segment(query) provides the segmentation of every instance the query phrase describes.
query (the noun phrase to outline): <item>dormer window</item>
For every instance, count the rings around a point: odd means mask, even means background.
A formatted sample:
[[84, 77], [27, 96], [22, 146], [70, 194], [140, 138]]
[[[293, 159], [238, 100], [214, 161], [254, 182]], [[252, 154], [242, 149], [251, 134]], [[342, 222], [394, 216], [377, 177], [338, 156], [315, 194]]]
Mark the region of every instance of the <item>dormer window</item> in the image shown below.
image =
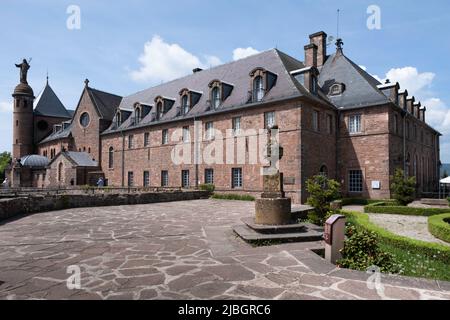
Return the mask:
[[216, 109], [230, 96], [233, 89], [233, 85], [217, 80], [213, 80], [209, 85], [211, 89], [210, 98], [211, 108]]
[[212, 91], [212, 98], [211, 96], [212, 104], [213, 108], [216, 109], [220, 106], [221, 102], [222, 102], [220, 96], [220, 88], [218, 87], [214, 87]]
[[265, 91], [263, 82], [263, 78], [262, 76], [258, 76], [254, 79], [253, 84], [253, 97], [255, 102], [261, 102], [265, 94]]
[[187, 88], [183, 88], [179, 93], [179, 94], [181, 98], [181, 107], [180, 105], [178, 114], [180, 115], [184, 115], [188, 114], [191, 109], [198, 103], [202, 95], [202, 92], [199, 92], [191, 90]]
[[162, 102], [158, 102], [157, 104], [156, 117], [157, 120], [160, 120], [163, 114], [163, 106]]
[[329, 94], [330, 96], [334, 96], [341, 95], [344, 91], [345, 89], [345, 85], [341, 83], [336, 83], [332, 85], [329, 90]]
[[121, 120], [121, 113], [119, 110], [116, 114], [115, 123], [116, 121], [116, 127], [120, 127], [121, 123], [122, 123]]
[[139, 124], [140, 120], [141, 122], [142, 116], [142, 110], [140, 106], [138, 105], [135, 109], [135, 124]]
[[159, 96], [155, 98], [156, 108], [156, 120], [161, 120], [164, 114], [165, 114], [172, 108], [175, 103], [174, 99], [167, 98], [165, 97]]
[[189, 99], [188, 95], [184, 95], [182, 98], [182, 112], [183, 114], [187, 114], [189, 112], [190, 108], [189, 103]]
[[266, 94], [276, 85], [277, 75], [273, 73], [262, 68], [257, 68], [251, 71], [249, 75], [251, 79], [251, 84], [252, 90], [250, 93], [249, 102], [261, 102]]

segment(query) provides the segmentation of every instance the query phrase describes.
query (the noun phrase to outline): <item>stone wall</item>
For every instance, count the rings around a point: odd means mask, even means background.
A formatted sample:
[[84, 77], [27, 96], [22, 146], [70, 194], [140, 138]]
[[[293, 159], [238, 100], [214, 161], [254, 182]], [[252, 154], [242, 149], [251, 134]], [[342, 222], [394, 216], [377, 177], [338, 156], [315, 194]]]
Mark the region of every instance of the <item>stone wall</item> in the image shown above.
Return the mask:
[[183, 201], [190, 200], [205, 199], [209, 197], [211, 193], [204, 191], [175, 191], [177, 192], [151, 193], [119, 194], [100, 194], [92, 195], [86, 194], [68, 195], [40, 195], [10, 199], [0, 199], [0, 221], [2, 221], [16, 216], [44, 212], [74, 208], [90, 207], [113, 206], [126, 205], [145, 204], [163, 202]]

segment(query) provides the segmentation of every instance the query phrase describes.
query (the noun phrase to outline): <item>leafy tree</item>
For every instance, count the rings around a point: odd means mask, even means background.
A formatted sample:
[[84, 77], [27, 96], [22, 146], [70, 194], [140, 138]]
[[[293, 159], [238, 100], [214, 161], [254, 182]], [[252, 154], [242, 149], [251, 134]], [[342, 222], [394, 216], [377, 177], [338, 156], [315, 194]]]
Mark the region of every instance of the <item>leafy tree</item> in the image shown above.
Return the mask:
[[11, 154], [8, 152], [2, 152], [4, 153], [0, 153], [0, 181], [1, 179], [0, 183], [3, 182], [4, 178], [5, 178], [5, 174], [4, 172], [6, 168], [11, 162]]
[[308, 217], [311, 222], [319, 225], [323, 225], [327, 216], [331, 210], [329, 203], [339, 198], [340, 194], [340, 190], [341, 186], [336, 180], [329, 179], [325, 176], [321, 175], [317, 175], [307, 180], [307, 190], [310, 196], [307, 200], [307, 204], [313, 207], [315, 209], [309, 213]]
[[392, 190], [394, 199], [396, 199], [400, 205], [406, 205], [410, 203], [415, 200], [416, 184], [416, 177], [405, 177], [403, 170], [397, 169], [393, 177], [390, 178], [392, 179], [391, 190]]

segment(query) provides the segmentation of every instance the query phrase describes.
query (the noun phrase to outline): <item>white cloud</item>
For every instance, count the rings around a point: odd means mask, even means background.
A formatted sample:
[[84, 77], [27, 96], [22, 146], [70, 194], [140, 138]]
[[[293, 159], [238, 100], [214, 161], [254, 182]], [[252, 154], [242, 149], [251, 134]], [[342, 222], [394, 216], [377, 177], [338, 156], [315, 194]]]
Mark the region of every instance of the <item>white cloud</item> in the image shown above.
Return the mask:
[[11, 112], [12, 112], [13, 108], [12, 103], [6, 102], [0, 102], [0, 113]]
[[245, 58], [249, 56], [254, 55], [259, 53], [259, 51], [251, 47], [247, 47], [249, 48], [238, 48], [233, 51], [233, 59], [234, 61]]
[[211, 66], [215, 66], [221, 63], [220, 59], [214, 56], [206, 56], [203, 63], [198, 57], [187, 51], [177, 44], [170, 44], [166, 42], [159, 36], [155, 35], [150, 42], [145, 43], [143, 54], [138, 58], [141, 65], [139, 69], [131, 72], [130, 75], [133, 80], [141, 82], [147, 82], [156, 83], [169, 81], [186, 75], [192, 72], [193, 68], [207, 68]]
[[393, 83], [398, 82], [402, 90], [407, 89], [410, 96], [426, 97], [430, 93], [428, 92], [435, 77], [435, 74], [431, 72], [426, 72], [420, 73], [417, 68], [408, 66], [410, 67], [394, 68], [388, 71], [384, 79], [374, 76], [378, 80], [383, 83], [388, 79]]
[[363, 65], [359, 65], [359, 66], [362, 70], [367, 71], [367, 67]]
[[437, 98], [431, 98], [422, 102], [423, 105], [427, 107], [426, 117], [426, 121], [435, 128], [443, 134], [447, 136], [450, 135], [450, 110], [441, 99]]

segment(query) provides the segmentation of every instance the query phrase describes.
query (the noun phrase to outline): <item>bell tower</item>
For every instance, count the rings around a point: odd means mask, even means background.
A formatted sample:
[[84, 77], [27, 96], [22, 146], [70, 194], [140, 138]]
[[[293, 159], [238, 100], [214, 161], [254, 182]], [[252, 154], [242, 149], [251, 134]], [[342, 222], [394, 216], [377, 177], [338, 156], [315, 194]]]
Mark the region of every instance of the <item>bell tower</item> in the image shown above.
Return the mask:
[[29, 155], [33, 153], [33, 105], [35, 97], [32, 88], [28, 85], [27, 78], [27, 73], [30, 66], [27, 60], [23, 59], [22, 64], [16, 64], [16, 68], [20, 68], [20, 82], [16, 87], [12, 95], [14, 99], [13, 114], [13, 159], [19, 159], [26, 155]]

